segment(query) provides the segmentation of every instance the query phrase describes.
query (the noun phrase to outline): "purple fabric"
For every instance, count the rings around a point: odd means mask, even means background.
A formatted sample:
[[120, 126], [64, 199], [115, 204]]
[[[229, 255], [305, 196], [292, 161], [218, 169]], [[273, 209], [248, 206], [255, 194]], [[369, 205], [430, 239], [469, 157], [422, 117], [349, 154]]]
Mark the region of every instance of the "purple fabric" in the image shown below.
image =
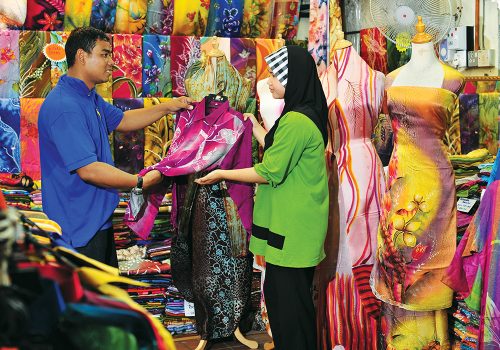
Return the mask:
[[[193, 110], [185, 110], [177, 114], [177, 125], [172, 142], [166, 157], [160, 162], [141, 171], [140, 175], [144, 175], [151, 170], [159, 170], [163, 175], [171, 177], [190, 174], [205, 170], [210, 171], [220, 166], [223, 169], [232, 169], [242, 167], [251, 167], [251, 140], [252, 126], [250, 121], [244, 121], [241, 113], [229, 108], [229, 102], [217, 103], [212, 103], [206, 112], [205, 99], [195, 104]], [[134, 219], [128, 206], [124, 219], [126, 224], [142, 238], [146, 238], [151, 230], [161, 202], [167, 190], [167, 187], [158, 188], [147, 196], [147, 204]], [[252, 184], [228, 183], [227, 184], [229, 193], [236, 205], [244, 227], [250, 232], [252, 221]], [[174, 218], [176, 208], [172, 208]]]

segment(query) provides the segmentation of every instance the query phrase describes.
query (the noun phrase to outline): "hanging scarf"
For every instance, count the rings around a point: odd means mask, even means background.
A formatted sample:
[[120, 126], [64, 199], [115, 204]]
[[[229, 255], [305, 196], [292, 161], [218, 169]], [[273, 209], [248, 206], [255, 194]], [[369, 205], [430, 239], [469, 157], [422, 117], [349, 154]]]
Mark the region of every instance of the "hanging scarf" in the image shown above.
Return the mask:
[[[274, 143], [274, 135], [281, 119], [284, 115], [291, 111], [299, 112], [305, 115], [313, 121], [320, 131], [323, 137], [325, 148], [328, 141], [328, 107], [321, 83], [317, 74], [316, 65], [313, 58], [304, 48], [294, 45], [290, 45], [282, 48], [274, 53], [266, 57], [266, 61], [275, 75], [285, 87], [285, 105], [281, 114], [273, 126], [265, 136], [265, 143], [264, 152]], [[286, 62], [282, 61], [286, 55]], [[283, 50], [287, 50], [285, 55]]]

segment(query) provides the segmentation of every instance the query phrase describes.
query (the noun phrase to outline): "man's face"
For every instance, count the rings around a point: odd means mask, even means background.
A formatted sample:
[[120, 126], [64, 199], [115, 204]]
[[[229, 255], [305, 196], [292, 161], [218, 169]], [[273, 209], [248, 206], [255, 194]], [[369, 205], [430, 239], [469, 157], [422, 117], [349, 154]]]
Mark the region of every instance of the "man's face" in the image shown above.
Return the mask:
[[96, 84], [103, 83], [108, 81], [112, 73], [113, 62], [112, 55], [112, 51], [110, 43], [106, 41], [98, 40], [97, 39], [96, 44], [91, 53], [85, 53], [85, 62], [84, 66], [86, 74], [91, 81]]

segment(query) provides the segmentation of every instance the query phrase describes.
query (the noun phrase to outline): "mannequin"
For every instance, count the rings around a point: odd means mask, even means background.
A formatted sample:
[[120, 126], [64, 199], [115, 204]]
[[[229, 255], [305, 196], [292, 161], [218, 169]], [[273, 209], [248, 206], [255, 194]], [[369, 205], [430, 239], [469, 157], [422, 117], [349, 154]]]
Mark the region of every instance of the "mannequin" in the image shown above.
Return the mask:
[[[250, 94], [251, 84], [249, 80], [242, 77], [228, 62], [223, 52], [218, 47], [217, 39], [213, 39], [212, 48], [202, 56], [202, 62], [195, 63], [188, 73], [185, 81], [187, 93], [195, 99], [200, 100], [210, 93], [223, 95], [227, 97], [231, 105], [237, 110], [243, 111], [246, 101]], [[233, 291], [237, 291], [238, 295], [225, 296], [227, 298], [234, 298], [234, 304], [244, 304], [248, 301], [241, 295], [243, 289], [250, 294], [250, 283], [246, 284], [251, 276], [251, 260], [249, 256], [237, 257], [232, 256], [228, 251], [223, 250], [222, 257], [218, 258], [224, 260], [231, 272], [226, 272], [234, 285], [239, 281], [243, 285], [234, 286]], [[212, 295], [208, 296], [200, 292], [193, 292], [195, 288], [187, 293], [193, 293], [196, 313], [204, 316], [204, 323], [210, 324], [214, 323], [215, 313], [212, 309], [221, 307], [219, 304], [215, 305], [212, 300], [217, 297]], [[228, 331], [232, 332], [230, 323], [223, 325], [217, 320], [218, 333], [203, 324], [203, 335], [209, 339], [201, 339], [195, 350], [202, 350], [206, 348], [210, 338], [217, 338], [221, 331], [226, 337]], [[218, 284], [220, 276], [212, 274], [212, 267], [193, 265], [193, 275], [199, 280], [209, 279]], [[196, 189], [197, 194], [194, 200], [202, 211], [216, 215], [200, 198], [203, 191], [209, 191], [203, 196], [217, 196], [205, 186]], [[248, 348], [257, 349], [258, 343], [245, 338], [237, 325], [234, 334], [235, 338]], [[239, 311], [232, 315], [226, 315], [233, 323], [240, 322], [243, 313]], [[199, 258], [193, 257], [192, 261], [208, 260], [206, 250], [201, 250]], [[213, 252], [226, 242], [211, 242], [207, 243], [214, 246]], [[222, 233], [226, 236], [230, 236], [228, 229]], [[174, 282], [176, 281], [174, 273], [174, 255], [173, 257], [173, 270]], [[189, 186], [193, 186], [192, 179], [188, 179]], [[209, 282], [203, 282], [202, 284], [208, 288]], [[185, 281], [177, 280], [184, 287]], [[222, 313], [228, 309], [222, 307]], [[179, 288], [182, 293], [185, 287]], [[195, 250], [194, 244], [191, 253]], [[227, 183], [223, 186], [230, 187]], [[207, 265], [212, 265], [209, 261]], [[200, 270], [195, 273], [195, 269]]]
[[[380, 205], [384, 187], [384, 176], [382, 164], [371, 141], [371, 135], [375, 126], [382, 103], [384, 82], [385, 78], [383, 73], [372, 70], [353, 48], [351, 43], [345, 39], [340, 28], [337, 35], [338, 39], [333, 48], [331, 65], [322, 77], [322, 82], [329, 107], [329, 118], [335, 132], [332, 138], [332, 150], [335, 155], [339, 179], [339, 240], [336, 270], [328, 287], [327, 296], [328, 324], [331, 347], [339, 345], [349, 349], [376, 349], [377, 320], [373, 313], [378, 309], [378, 303], [368, 286], [370, 272], [375, 260], [377, 227], [379, 220]], [[327, 249], [333, 249], [330, 244]]]
[[409, 63], [389, 74], [386, 79], [387, 106], [394, 130], [394, 147], [389, 166], [387, 189], [382, 201], [376, 260], [370, 281], [374, 293], [382, 302], [382, 334], [385, 347], [397, 350], [431, 348], [450, 349], [446, 308], [451, 306], [453, 295], [452, 290], [441, 281], [455, 251], [456, 233], [456, 212], [454, 174], [443, 138], [446, 132], [447, 122], [455, 111], [457, 96], [464, 84], [464, 78], [458, 71], [439, 62], [432, 48], [432, 36], [426, 33], [421, 17], [418, 17], [417, 32], [412, 43], [412, 56]]

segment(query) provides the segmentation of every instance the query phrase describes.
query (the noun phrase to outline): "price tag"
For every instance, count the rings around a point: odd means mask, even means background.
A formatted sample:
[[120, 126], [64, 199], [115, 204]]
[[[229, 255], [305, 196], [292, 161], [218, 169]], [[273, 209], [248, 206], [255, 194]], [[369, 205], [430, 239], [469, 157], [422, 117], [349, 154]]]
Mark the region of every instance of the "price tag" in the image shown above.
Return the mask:
[[185, 316], [188, 317], [194, 317], [195, 315], [195, 311], [194, 304], [185, 300], [184, 301], [184, 308]]
[[469, 213], [470, 211], [477, 201], [477, 199], [474, 199], [460, 198], [457, 203], [457, 210], [464, 213]]

